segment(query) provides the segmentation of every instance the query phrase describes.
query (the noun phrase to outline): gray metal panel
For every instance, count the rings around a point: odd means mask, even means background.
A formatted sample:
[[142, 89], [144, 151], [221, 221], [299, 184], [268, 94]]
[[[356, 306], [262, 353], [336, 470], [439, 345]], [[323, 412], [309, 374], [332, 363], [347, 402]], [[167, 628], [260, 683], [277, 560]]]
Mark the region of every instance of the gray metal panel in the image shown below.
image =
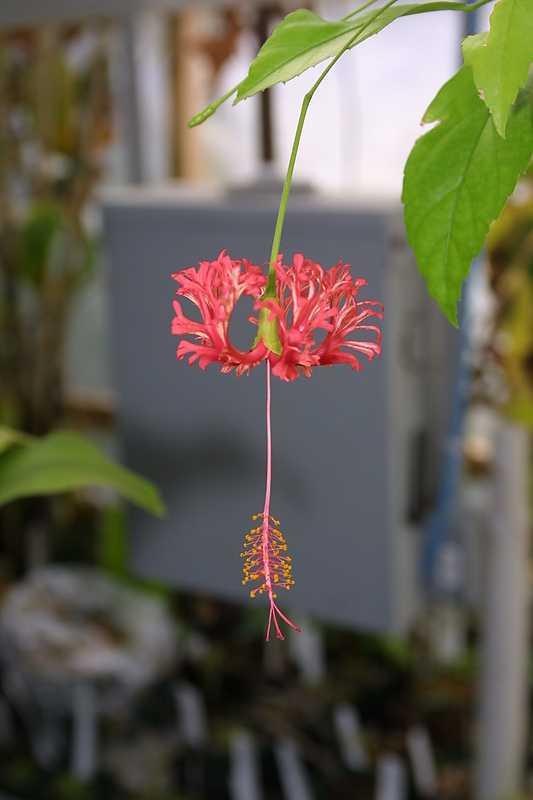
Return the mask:
[[[188, 0], [7, 0], [3, 0], [0, 4], [0, 28], [4, 28], [70, 21], [76, 21], [98, 16], [113, 17], [131, 15], [143, 9], [177, 10], [185, 6]], [[222, 5], [223, 0], [196, 0], [196, 4], [210, 6]]]
[[0, 27], [11, 27], [68, 21], [74, 21], [96, 16], [112, 17], [134, 13], [144, 8], [180, 8], [183, 4], [183, 0], [22, 0], [2, 0], [0, 7]]
[[[140, 572], [191, 589], [207, 590], [242, 600], [247, 596], [240, 584], [239, 552], [248, 514], [261, 509], [264, 489], [264, 370], [259, 369], [246, 379], [219, 375], [213, 367], [206, 373], [175, 361], [176, 340], [168, 334], [174, 285], [168, 278], [172, 271], [215, 256], [224, 245], [234, 257], [245, 256], [263, 264], [269, 247], [275, 209], [269, 201], [260, 209], [257, 200], [239, 206], [228, 202], [191, 206], [154, 201], [123, 206], [114, 202], [105, 210], [105, 225], [111, 263], [112, 319], [121, 431], [127, 463], [159, 483], [170, 511], [166, 521], [156, 521], [140, 513], [132, 513], [134, 562]], [[273, 382], [274, 479], [272, 512], [280, 517], [294, 558], [296, 588], [280, 602], [349, 625], [386, 630], [394, 626], [390, 497], [386, 458], [388, 441], [387, 397], [389, 390], [384, 362], [377, 361], [359, 375], [346, 368], [323, 369], [290, 385]], [[298, 249], [328, 265], [343, 257], [369, 278], [368, 299], [385, 296], [386, 237], [387, 217], [377, 212], [361, 213], [299, 200], [292, 203], [283, 244], [288, 253]], [[242, 320], [232, 331], [243, 346], [250, 328]]]

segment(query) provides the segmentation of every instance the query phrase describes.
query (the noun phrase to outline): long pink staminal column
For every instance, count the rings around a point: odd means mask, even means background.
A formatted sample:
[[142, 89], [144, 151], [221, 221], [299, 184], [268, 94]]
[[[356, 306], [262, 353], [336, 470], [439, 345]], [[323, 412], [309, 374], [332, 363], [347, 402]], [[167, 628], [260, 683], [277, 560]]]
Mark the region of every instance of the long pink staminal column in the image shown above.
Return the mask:
[[287, 553], [287, 547], [284, 536], [279, 527], [280, 522], [270, 514], [272, 476], [271, 386], [271, 369], [270, 364], [267, 360], [266, 365], [266, 475], [265, 500], [262, 514], [253, 515], [252, 520], [261, 520], [261, 524], [251, 529], [245, 536], [244, 549], [241, 555], [245, 560], [243, 567], [243, 584], [261, 579], [261, 584], [249, 592], [252, 598], [259, 594], [266, 593], [269, 601], [269, 613], [265, 640], [270, 641], [271, 628], [273, 624], [277, 638], [284, 639], [285, 637], [280, 627], [280, 620], [296, 631], [300, 632], [300, 628], [281, 611], [276, 602], [278, 588], [290, 589], [293, 585], [291, 557]]
[[[268, 360], [266, 366], [266, 437], [267, 445], [265, 501], [263, 511], [262, 534], [262, 546], [265, 575], [270, 606], [268, 622], [266, 633], [266, 640], [269, 641], [272, 621], [275, 625], [276, 636], [281, 639], [285, 638], [279, 626], [278, 616], [294, 630], [300, 632], [300, 628], [294, 623], [280, 610], [275, 601], [276, 595], [273, 590], [271, 576], [273, 566], [270, 561], [271, 537], [276, 536], [276, 532], [271, 530], [270, 504], [271, 500], [272, 466], [272, 441], [271, 418], [271, 367]], [[273, 520], [275, 526], [277, 521]]]

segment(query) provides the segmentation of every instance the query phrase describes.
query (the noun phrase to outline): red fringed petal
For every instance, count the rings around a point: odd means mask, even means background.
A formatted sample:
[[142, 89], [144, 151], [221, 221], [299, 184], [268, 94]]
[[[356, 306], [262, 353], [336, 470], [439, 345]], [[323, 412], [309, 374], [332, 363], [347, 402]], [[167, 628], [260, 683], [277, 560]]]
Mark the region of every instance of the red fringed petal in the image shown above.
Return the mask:
[[186, 298], [196, 306], [201, 316], [201, 321], [191, 319], [185, 315], [179, 300], [174, 301], [175, 316], [172, 322], [172, 334], [182, 336], [193, 336], [193, 341], [182, 339], [177, 351], [177, 358], [189, 357], [189, 364], [197, 362], [203, 370], [211, 363], [220, 363], [221, 371], [228, 372], [235, 368], [238, 374], [243, 374], [266, 358], [266, 350], [263, 345], [243, 354], [233, 347], [229, 339], [229, 323], [236, 304], [242, 295], [258, 298], [265, 287], [266, 279], [261, 269], [246, 260], [233, 261], [223, 250], [215, 261], [202, 261], [197, 268], [188, 268], [172, 275], [179, 285], [177, 296]]

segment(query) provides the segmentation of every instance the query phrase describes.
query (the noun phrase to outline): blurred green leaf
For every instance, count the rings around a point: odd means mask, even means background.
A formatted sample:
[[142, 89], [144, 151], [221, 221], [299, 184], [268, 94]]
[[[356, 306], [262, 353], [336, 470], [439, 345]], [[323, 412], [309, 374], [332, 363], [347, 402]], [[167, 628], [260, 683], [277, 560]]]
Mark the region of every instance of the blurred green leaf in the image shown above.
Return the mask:
[[116, 577], [124, 577], [127, 572], [127, 539], [125, 515], [123, 508], [111, 506], [105, 509], [102, 518], [99, 541], [99, 566]]
[[509, 122], [506, 140], [500, 137], [487, 107], [478, 95], [470, 67], [465, 66], [441, 89], [425, 114], [423, 122], [440, 122], [417, 141], [406, 164], [403, 193], [407, 234], [430, 293], [453, 324], [457, 324], [457, 306], [463, 282], [474, 258], [481, 250], [491, 224], [499, 214], [521, 175], [527, 167], [533, 151], [533, 109], [530, 96], [525, 91], [514, 108]]
[[55, 494], [91, 486], [106, 486], [112, 488], [125, 498], [157, 516], [163, 516], [164, 505], [156, 488], [149, 482], [123, 467], [106, 459], [93, 444], [78, 434], [70, 432], [55, 432], [39, 440], [35, 440], [23, 447], [9, 449], [0, 456], [0, 505], [25, 497]]
[[21, 229], [21, 266], [22, 274], [35, 285], [39, 285], [45, 277], [51, 251], [54, 241], [63, 228], [63, 216], [60, 208], [55, 204], [42, 202], [33, 207]]
[[32, 441], [32, 437], [9, 427], [1, 425], [0, 428], [0, 455], [8, 449], [16, 445], [28, 444]]
[[162, 582], [154, 580], [140, 579], [129, 572], [127, 518], [124, 508], [119, 506], [107, 506], [102, 513], [102, 522], [99, 532], [98, 557], [98, 563], [101, 568], [125, 585], [165, 602], [169, 602], [172, 592], [168, 586]]
[[519, 91], [527, 81], [530, 65], [533, 61], [533, 12], [531, 0], [500, 0], [495, 5], [490, 18], [490, 32], [466, 38], [463, 44], [464, 61], [472, 67], [476, 86], [492, 114], [495, 126], [499, 134], [504, 138], [510, 113]]
[[52, 784], [53, 796], [59, 800], [92, 800], [93, 794], [91, 786], [80, 781], [72, 775], [60, 775], [54, 779]]

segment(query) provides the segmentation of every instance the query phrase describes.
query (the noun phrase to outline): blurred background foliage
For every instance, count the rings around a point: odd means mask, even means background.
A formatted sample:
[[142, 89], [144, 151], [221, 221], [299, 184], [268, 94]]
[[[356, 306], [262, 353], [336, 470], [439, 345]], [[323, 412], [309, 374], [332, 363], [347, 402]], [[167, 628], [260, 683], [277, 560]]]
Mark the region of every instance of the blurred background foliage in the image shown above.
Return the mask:
[[0, 313], [1, 334], [4, 344], [1, 353], [0, 370], [2, 419], [32, 434], [45, 434], [64, 419], [64, 354], [66, 326], [73, 297], [90, 278], [95, 266], [96, 231], [91, 230], [89, 205], [101, 170], [101, 154], [110, 136], [108, 79], [102, 31], [95, 30], [81, 40], [77, 28], [49, 28], [3, 36], [0, 40], [0, 114], [3, 121], [0, 131], [0, 260], [2, 289]]
[[[32, 540], [48, 541], [50, 528], [62, 528], [63, 502], [34, 499], [13, 505], [12, 501], [22, 497], [31, 498], [96, 485], [110, 485], [132, 500], [160, 514], [162, 506], [153, 487], [102, 458], [93, 446], [74, 434], [59, 434], [42, 441], [32, 439], [69, 424], [65, 382], [65, 346], [74, 298], [91, 280], [97, 267], [97, 231], [94, 221], [94, 192], [102, 171], [102, 155], [111, 138], [105, 25], [83, 30], [75, 26], [63, 28], [52, 27], [0, 35], [0, 305], [0, 421], [1, 429], [0, 480], [2, 487], [0, 506], [10, 503], [8, 508], [0, 510], [0, 525], [5, 549], [16, 554], [17, 570], [22, 568], [25, 553], [31, 562]], [[70, 501], [71, 512], [77, 502]]]
[[487, 246], [491, 285], [497, 304], [492, 342], [493, 354], [503, 373], [504, 392], [503, 411], [520, 424], [533, 428], [533, 303], [533, 176], [523, 181], [518, 194], [508, 205], [498, 221], [493, 226]]

